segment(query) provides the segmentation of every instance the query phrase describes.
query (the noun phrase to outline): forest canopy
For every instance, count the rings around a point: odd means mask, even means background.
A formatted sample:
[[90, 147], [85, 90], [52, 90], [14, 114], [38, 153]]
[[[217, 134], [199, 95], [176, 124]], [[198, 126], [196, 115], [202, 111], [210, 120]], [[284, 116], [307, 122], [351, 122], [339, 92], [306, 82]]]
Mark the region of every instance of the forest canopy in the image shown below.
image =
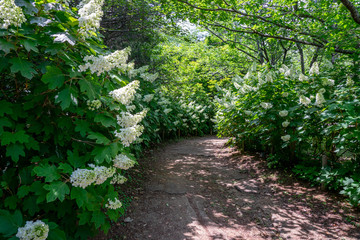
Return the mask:
[[243, 152], [261, 152], [268, 167], [284, 169], [309, 182], [340, 193], [355, 207], [360, 206], [360, 136], [359, 123], [360, 103], [358, 98], [360, 91], [359, 67], [360, 45], [360, 2], [348, 0], [323, 1], [275, 0], [131, 0], [104, 1], [100, 0], [0, 0], [0, 158], [0, 239], [86, 239], [101, 230], [105, 232], [125, 213], [131, 199], [122, 189], [126, 182], [136, 181], [129, 173], [146, 150], [171, 139], [212, 134], [229, 138], [229, 142]]

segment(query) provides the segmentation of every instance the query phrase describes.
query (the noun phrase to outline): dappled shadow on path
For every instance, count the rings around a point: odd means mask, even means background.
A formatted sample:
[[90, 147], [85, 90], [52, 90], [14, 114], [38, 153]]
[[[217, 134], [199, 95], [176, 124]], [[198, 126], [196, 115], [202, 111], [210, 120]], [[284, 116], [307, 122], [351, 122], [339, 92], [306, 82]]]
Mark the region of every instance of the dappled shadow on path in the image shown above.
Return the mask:
[[128, 215], [133, 221], [125, 224], [120, 222], [114, 225], [106, 239], [169, 239], [173, 240], [182, 239], [360, 239], [360, 233], [359, 228], [347, 222], [346, 217], [352, 216], [347, 207], [340, 204], [336, 200], [313, 188], [301, 187], [298, 182], [280, 183], [281, 179], [275, 172], [265, 170], [261, 161], [254, 156], [240, 155], [233, 149], [224, 147], [227, 140], [214, 137], [206, 137], [185, 140], [178, 143], [169, 145], [153, 155], [153, 163], [151, 176], [138, 197], [132, 204]]

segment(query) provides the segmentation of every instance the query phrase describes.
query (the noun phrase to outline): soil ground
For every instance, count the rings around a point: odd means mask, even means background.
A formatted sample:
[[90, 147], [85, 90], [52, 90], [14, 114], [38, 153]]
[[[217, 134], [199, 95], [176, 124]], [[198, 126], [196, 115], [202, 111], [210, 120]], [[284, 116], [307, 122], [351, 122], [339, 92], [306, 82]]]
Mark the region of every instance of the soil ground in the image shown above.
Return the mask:
[[161, 149], [155, 151], [143, 161], [148, 175], [141, 188], [136, 189], [134, 199], [128, 209], [127, 215], [120, 221], [113, 226], [107, 236], [99, 236], [95, 239], [145, 239], [168, 240], [195, 239], [228, 239], [245, 240], [268, 239], [338, 239], [351, 240], [360, 239], [360, 229], [359, 212], [350, 208], [341, 197], [305, 185], [293, 179], [284, 179], [281, 173], [267, 169], [264, 161], [254, 155], [244, 155], [231, 148], [225, 146], [227, 139], [221, 139], [211, 136], [183, 140], [177, 143], [170, 144]]

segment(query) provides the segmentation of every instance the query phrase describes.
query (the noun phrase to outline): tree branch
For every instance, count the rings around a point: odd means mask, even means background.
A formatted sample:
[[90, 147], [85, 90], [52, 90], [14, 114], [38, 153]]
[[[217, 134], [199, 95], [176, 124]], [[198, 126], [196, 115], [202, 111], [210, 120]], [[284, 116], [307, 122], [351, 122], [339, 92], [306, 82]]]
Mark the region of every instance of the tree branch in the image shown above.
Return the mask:
[[[229, 41], [228, 40], [224, 40], [221, 36], [217, 34], [207, 27], [205, 27], [205, 29], [212, 33], [212, 34], [218, 38], [223, 42], [225, 43]], [[252, 58], [258, 61], [260, 60], [258, 59], [254, 56], [239, 48], [235, 46], [236, 49], [242, 52]]]
[[[191, 7], [199, 10], [216, 12], [218, 11], [222, 11], [234, 13], [242, 16], [254, 19], [257, 19], [283, 29], [292, 31], [302, 35], [310, 36], [314, 38], [317, 38], [318, 36], [312, 34], [307, 32], [299, 31], [294, 27], [287, 25], [281, 24], [267, 19], [267, 18], [260, 16], [248, 14], [240, 11], [234, 8], [234, 7], [230, 9], [217, 6], [217, 8], [205, 8], [199, 7], [188, 2], [183, 0], [177, 0]], [[230, 5], [226, 2], [225, 3], [226, 5]]]
[[345, 7], [349, 10], [354, 21], [358, 24], [360, 24], [360, 15], [358, 11], [354, 5], [349, 1], [351, 0], [340, 0]]
[[[232, 29], [228, 27], [218, 24], [210, 24], [209, 22], [209, 26], [210, 25], [217, 27], [223, 28], [229, 31], [241, 33], [256, 34], [263, 37], [277, 39], [284, 40], [296, 43], [300, 43], [305, 45], [309, 45], [317, 47], [323, 48], [325, 47], [323, 44], [301, 40], [296, 39], [288, 37], [276, 35], [276, 36], [263, 33], [252, 29], [253, 30], [242, 30]], [[346, 54], [354, 54], [355, 52], [350, 50], [335, 48], [335, 52]]]

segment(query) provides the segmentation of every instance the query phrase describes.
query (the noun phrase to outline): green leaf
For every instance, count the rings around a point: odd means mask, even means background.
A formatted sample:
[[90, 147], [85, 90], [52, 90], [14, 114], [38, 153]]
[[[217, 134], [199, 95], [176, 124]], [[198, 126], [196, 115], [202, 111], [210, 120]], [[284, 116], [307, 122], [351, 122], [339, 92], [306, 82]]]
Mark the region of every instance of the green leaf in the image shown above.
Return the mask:
[[[40, 211], [39, 205], [37, 201], [38, 197], [34, 196], [28, 196], [23, 202], [23, 210], [24, 210], [30, 214], [32, 216], [33, 216], [38, 212]], [[45, 191], [44, 189], [43, 191]]]
[[7, 145], [13, 143], [19, 142], [20, 143], [26, 143], [29, 141], [29, 137], [24, 130], [21, 130], [14, 133], [10, 132], [4, 132], [2, 136], [1, 144], [2, 146]]
[[8, 238], [17, 232], [18, 228], [21, 227], [22, 223], [22, 217], [20, 211], [16, 211], [13, 216], [8, 211], [0, 209], [0, 233], [3, 234], [4, 237]]
[[73, 150], [75, 151], [73, 152], [69, 150], [67, 151], [68, 159], [69, 163], [75, 168], [79, 168], [80, 167], [84, 164], [83, 160], [79, 155], [77, 150]]
[[62, 43], [67, 42], [71, 45], [74, 46], [76, 42], [74, 38], [70, 35], [66, 33], [60, 33], [58, 34], [53, 34], [52, 37], [55, 37], [54, 42]]
[[26, 78], [31, 79], [33, 78], [33, 75], [37, 73], [33, 68], [33, 64], [23, 59], [19, 58], [13, 58], [8, 61], [11, 63], [12, 63], [11, 70], [12, 73], [15, 73], [20, 72], [22, 76]]
[[4, 69], [8, 69], [8, 64], [9, 66], [8, 62], [8, 58], [2, 57], [0, 57], [0, 72]]
[[61, 5], [63, 4], [57, 3], [52, 2], [50, 3], [44, 4], [44, 10], [47, 11], [53, 10], [58, 11], [63, 11], [66, 9]]
[[13, 113], [12, 104], [6, 101], [2, 100], [1, 102], [0, 100], [0, 106], [1, 106], [0, 111], [0, 115], [2, 118], [5, 114], [9, 114], [9, 115]]
[[0, 118], [0, 135], [4, 132], [3, 128], [6, 127], [11, 127], [12, 125], [9, 119], [4, 117], [2, 118]]
[[46, 69], [46, 73], [42, 76], [41, 80], [45, 83], [49, 84], [49, 88], [51, 89], [60, 88], [63, 84], [65, 80], [65, 77], [61, 70], [58, 67], [54, 66], [47, 66]]
[[105, 222], [105, 223], [101, 225], [101, 230], [106, 234], [107, 234], [111, 227], [111, 224], [109, 222]]
[[51, 240], [65, 240], [66, 238], [66, 237], [65, 233], [58, 228], [54, 229], [53, 229], [49, 231], [48, 238], [46, 239]]
[[15, 47], [13, 43], [9, 42], [4, 39], [1, 38], [0, 41], [0, 50], [4, 51], [6, 54], [10, 53], [10, 50], [15, 49]]
[[94, 100], [100, 94], [99, 87], [100, 86], [95, 85], [89, 81], [83, 78], [79, 82], [81, 92], [85, 92], [90, 100]]
[[65, 163], [60, 163], [59, 165], [59, 169], [63, 170], [63, 173], [71, 174], [73, 171], [73, 169], [69, 164]]
[[26, 148], [30, 150], [31, 149], [38, 151], [40, 150], [39, 142], [34, 139], [35, 138], [30, 137], [28, 142], [26, 143], [25, 144]]
[[94, 222], [95, 223], [95, 227], [98, 228], [105, 223], [105, 214], [100, 211], [95, 211], [97, 212], [93, 212], [91, 220], [91, 222]]
[[35, 46], [37, 46], [37, 42], [31, 40], [25, 39], [23, 40], [20, 41], [20, 42], [28, 52], [33, 51], [37, 53], [39, 52], [38, 48]]
[[7, 197], [4, 202], [4, 206], [12, 210], [15, 210], [17, 207], [18, 197], [16, 195], [12, 195], [14, 196]]
[[75, 103], [76, 102], [74, 96], [71, 94], [70, 89], [71, 88], [66, 88], [59, 92], [59, 94], [54, 98], [56, 98], [55, 102], [58, 103], [60, 103], [61, 108], [64, 110], [70, 106], [71, 102]]
[[107, 145], [108, 144], [111, 142], [109, 139], [102, 134], [97, 132], [90, 132], [90, 134], [88, 136], [89, 139], [93, 139], [96, 140], [96, 143], [101, 144]]
[[87, 211], [83, 212], [79, 214], [78, 215], [79, 221], [79, 225], [89, 224], [88, 223], [90, 222], [91, 216], [91, 212]]
[[75, 130], [76, 132], [80, 132], [80, 135], [83, 137], [87, 136], [86, 135], [90, 130], [89, 126], [90, 126], [89, 122], [84, 120], [77, 119], [74, 123], [76, 124]]
[[113, 117], [108, 113], [100, 113], [102, 114], [97, 114], [94, 119], [95, 122], [99, 122], [100, 123], [104, 126], [106, 127], [110, 127], [111, 126], [116, 127], [117, 123], [116, 119]]
[[19, 158], [19, 156], [21, 156], [25, 157], [24, 146], [22, 144], [14, 143], [16, 144], [11, 144], [6, 147], [6, 156], [11, 157], [11, 158], [14, 162], [18, 162]]
[[35, 14], [33, 13], [38, 13], [38, 9], [34, 6], [32, 5], [33, 1], [17, 0], [15, 0], [15, 4], [20, 7], [24, 7], [23, 9], [25, 13], [30, 15], [32, 16]]
[[59, 199], [61, 202], [64, 201], [66, 195], [70, 193], [70, 190], [66, 183], [59, 181], [57, 182], [52, 182], [51, 184], [43, 186], [45, 187], [43, 188], [49, 191], [49, 192], [46, 196], [47, 203], [48, 202], [52, 202], [56, 200], [57, 199]]
[[79, 187], [73, 187], [71, 190], [71, 198], [72, 200], [75, 199], [78, 206], [80, 209], [83, 205], [83, 204], [88, 202], [88, 197], [87, 192], [86, 190]]
[[21, 226], [23, 223], [23, 218], [21, 212], [18, 210], [17, 209], [14, 213], [13, 217], [14, 221], [17, 226]]
[[35, 24], [34, 23], [38, 25], [39, 26], [44, 27], [53, 21], [51, 20], [46, 18], [40, 17], [35, 17], [31, 19], [30, 22], [31, 24]]
[[42, 177], [46, 177], [45, 180], [47, 182], [52, 182], [55, 180], [59, 179], [61, 176], [58, 172], [57, 168], [53, 165], [48, 165], [48, 164], [46, 165], [41, 165], [34, 168], [33, 171], [37, 176]]
[[104, 160], [107, 161], [111, 161], [112, 157], [112, 148], [109, 146], [98, 146], [94, 148], [94, 149], [91, 153], [91, 155], [94, 155], [94, 159], [96, 163], [97, 164], [101, 164]]
[[115, 221], [118, 219], [120, 214], [119, 215], [119, 211], [111, 209], [109, 209], [106, 213], [110, 220]]
[[30, 191], [30, 186], [24, 185], [22, 185], [18, 190], [17, 194], [19, 198], [24, 198]]

